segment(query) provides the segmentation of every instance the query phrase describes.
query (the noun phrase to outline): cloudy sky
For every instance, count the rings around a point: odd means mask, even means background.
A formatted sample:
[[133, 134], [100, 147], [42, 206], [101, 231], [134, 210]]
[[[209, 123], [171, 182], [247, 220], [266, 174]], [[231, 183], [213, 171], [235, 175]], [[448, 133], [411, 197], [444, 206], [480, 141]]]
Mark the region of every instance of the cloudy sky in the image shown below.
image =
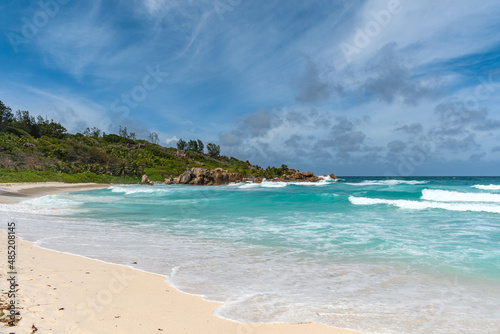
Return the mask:
[[265, 166], [286, 164], [301, 170], [342, 175], [414, 176], [421, 175], [499, 175], [500, 151], [500, 2], [496, 0], [472, 1], [458, 0], [324, 0], [127, 0], [47, 0], [37, 1], [3, 0], [0, 5], [0, 26], [3, 33], [0, 42], [0, 98], [6, 105], [58, 120], [72, 133], [94, 126], [115, 134], [120, 124], [144, 138], [155, 130], [165, 146], [174, 146], [178, 138], [220, 143], [222, 153]]

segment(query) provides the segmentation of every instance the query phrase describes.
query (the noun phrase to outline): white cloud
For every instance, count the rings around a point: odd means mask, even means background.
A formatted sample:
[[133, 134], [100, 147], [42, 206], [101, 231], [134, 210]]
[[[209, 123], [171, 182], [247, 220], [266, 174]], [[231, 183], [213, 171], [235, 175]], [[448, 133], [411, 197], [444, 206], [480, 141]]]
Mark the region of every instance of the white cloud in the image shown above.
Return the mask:
[[[427, 1], [400, 1], [400, 12], [394, 15], [386, 27], [381, 27], [379, 34], [369, 38], [370, 42], [368, 46], [361, 48], [360, 54], [354, 57], [354, 67], [363, 67], [370, 58], [382, 47], [388, 43], [396, 42], [402, 50], [407, 48], [406, 56], [417, 64], [424, 64], [437, 59], [452, 58], [480, 51], [500, 41], [500, 37], [494, 29], [497, 22], [497, 14], [500, 9], [500, 2], [491, 0], [479, 3], [467, 1], [455, 1], [451, 0], [435, 1]], [[343, 41], [352, 42], [358, 28], [365, 31], [369, 22], [376, 22], [372, 13], [387, 9], [387, 4], [398, 0], [374, 0], [366, 2], [363, 8], [359, 10], [355, 20], [346, 22], [339, 30], [339, 34], [343, 36]], [[337, 53], [336, 62], [338, 66], [345, 66], [345, 60], [338, 44], [333, 46]]]
[[61, 11], [45, 29], [41, 31], [40, 35], [36, 38], [37, 47], [39, 48], [44, 60], [49, 67], [61, 69], [79, 79], [84, 75], [95, 74], [101, 72], [105, 72], [102, 65], [107, 63], [108, 54], [113, 54], [112, 50], [115, 46], [115, 42], [117, 39], [117, 32], [111, 26], [100, 19], [101, 1], [95, 1], [87, 6], [70, 8], [66, 7], [61, 8]]
[[170, 138], [167, 138], [165, 141], [165, 142], [167, 145], [171, 145], [176, 144], [179, 140], [180, 139], [175, 136], [174, 136]]

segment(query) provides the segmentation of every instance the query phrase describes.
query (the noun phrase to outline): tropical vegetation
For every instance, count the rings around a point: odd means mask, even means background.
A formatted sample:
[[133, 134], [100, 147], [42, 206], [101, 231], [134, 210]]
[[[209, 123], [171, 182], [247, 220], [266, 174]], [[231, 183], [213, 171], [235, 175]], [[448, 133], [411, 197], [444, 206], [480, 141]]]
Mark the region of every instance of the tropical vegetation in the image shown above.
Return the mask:
[[34, 117], [29, 111], [18, 110], [14, 114], [11, 108], [6, 106], [0, 100], [0, 182], [37, 182], [50, 181], [73, 182], [122, 183], [137, 183], [142, 174], [147, 174], [151, 181], [162, 181], [166, 178], [175, 177], [186, 171], [186, 168], [202, 167], [207, 169], [222, 168], [232, 172], [239, 172], [245, 176], [265, 177], [270, 178], [288, 173], [288, 169], [284, 164], [280, 168], [269, 167], [265, 170], [258, 166], [230, 157], [220, 155], [220, 146], [214, 143], [207, 144], [207, 153], [205, 153], [205, 144], [199, 139], [191, 139], [187, 142], [181, 139], [177, 143], [177, 148], [159, 146], [158, 134], [151, 132], [147, 139], [138, 139], [135, 133], [128, 131], [126, 127], [119, 127], [118, 134], [107, 134], [96, 127], [84, 129], [81, 133], [70, 134], [61, 123], [38, 116]]

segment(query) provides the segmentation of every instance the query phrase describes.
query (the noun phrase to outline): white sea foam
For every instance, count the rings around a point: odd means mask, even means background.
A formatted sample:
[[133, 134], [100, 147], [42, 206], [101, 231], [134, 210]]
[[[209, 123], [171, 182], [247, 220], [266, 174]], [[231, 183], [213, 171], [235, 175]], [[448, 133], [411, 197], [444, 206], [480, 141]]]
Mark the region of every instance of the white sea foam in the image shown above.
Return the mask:
[[492, 184], [488, 185], [474, 185], [473, 187], [477, 189], [484, 190], [500, 190], [500, 185], [497, 185]]
[[20, 204], [0, 204], [0, 212], [15, 213], [41, 214], [42, 215], [54, 215], [63, 214], [71, 212], [71, 208], [61, 207], [50, 207], [36, 206], [27, 204], [23, 204], [19, 203]]
[[125, 195], [129, 195], [139, 193], [165, 193], [170, 191], [166, 187], [152, 186], [145, 187], [143, 186], [112, 186], [107, 189], [109, 189], [114, 193], [124, 193]]
[[289, 184], [286, 182], [276, 182], [266, 181], [261, 183], [261, 186], [265, 188], [280, 188], [285, 187]]
[[325, 176], [327, 177], [321, 176], [319, 176], [320, 180], [315, 182], [290, 182], [290, 184], [304, 186], [325, 186], [333, 182], [336, 182], [337, 180], [329, 178], [331, 177], [329, 176]]
[[348, 185], [359, 186], [371, 186], [382, 185], [389, 186], [403, 184], [411, 185], [426, 184], [430, 182], [428, 181], [406, 180], [367, 180], [357, 183], [344, 183]]
[[31, 199], [21, 202], [22, 204], [26, 205], [46, 207], [75, 207], [79, 206], [83, 204], [81, 201], [77, 201], [66, 197], [61, 197], [57, 195], [47, 195], [49, 196], [44, 196]]
[[236, 185], [240, 186], [237, 188], [244, 189], [255, 188], [259, 187], [259, 184], [255, 183], [249, 183], [241, 184], [241, 183]]
[[242, 185], [243, 184], [239, 182], [239, 183], [232, 182], [228, 184], [227, 187], [238, 187]]
[[329, 184], [328, 182], [324, 181], [318, 181], [316, 182], [292, 182], [288, 183], [291, 184], [301, 186], [325, 186]]
[[73, 210], [77, 209], [84, 203], [67, 198], [61, 198], [57, 195], [49, 195], [47, 196], [39, 197], [27, 200], [14, 204], [0, 204], [0, 212], [10, 212], [49, 215], [55, 215], [69, 213]]
[[231, 184], [228, 186], [235, 187], [240, 189], [244, 189], [267, 188], [282, 188], [286, 187], [290, 185], [303, 186], [325, 186], [331, 183], [325, 180], [321, 180], [316, 182], [284, 182], [280, 181], [278, 182], [268, 181], [264, 181], [261, 183], [243, 183]]
[[328, 182], [336, 182], [339, 180], [337, 179], [333, 179], [328, 175], [326, 176], [317, 176], [321, 179]]
[[422, 195], [421, 199], [430, 201], [445, 202], [464, 202], [487, 203], [500, 203], [500, 194], [482, 193], [468, 193], [444, 190], [424, 189], [422, 191]]
[[488, 203], [466, 203], [462, 202], [456, 203], [440, 202], [422, 201], [400, 200], [391, 200], [375, 198], [358, 197], [350, 196], [349, 201], [355, 205], [373, 205], [382, 204], [394, 206], [404, 209], [416, 210], [435, 209], [442, 209], [452, 211], [459, 211], [466, 212], [464, 211], [481, 212], [500, 213], [500, 205]]

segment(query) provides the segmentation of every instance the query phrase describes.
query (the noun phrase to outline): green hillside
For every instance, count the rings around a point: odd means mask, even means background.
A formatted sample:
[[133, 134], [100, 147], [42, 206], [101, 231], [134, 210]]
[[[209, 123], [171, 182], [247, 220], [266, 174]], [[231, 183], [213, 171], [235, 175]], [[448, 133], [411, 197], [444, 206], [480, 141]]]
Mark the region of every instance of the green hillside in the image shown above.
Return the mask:
[[208, 169], [222, 168], [232, 172], [238, 172], [245, 176], [265, 177], [270, 178], [289, 172], [285, 165], [279, 168], [269, 167], [265, 170], [259, 167], [232, 157], [221, 156], [219, 146], [210, 142], [206, 154], [201, 140], [179, 141], [178, 148], [164, 147], [158, 144], [158, 135], [151, 133], [148, 140], [136, 139], [134, 133], [129, 133], [120, 127], [119, 134], [106, 134], [96, 128], [86, 129], [83, 133], [69, 134], [60, 123], [40, 117], [35, 118], [27, 111], [18, 111], [14, 114], [11, 109], [0, 102], [0, 182], [36, 182], [57, 181], [61, 182], [138, 183], [142, 174], [147, 174], [151, 181], [162, 181], [166, 178], [175, 177], [186, 171], [186, 168], [201, 167]]

